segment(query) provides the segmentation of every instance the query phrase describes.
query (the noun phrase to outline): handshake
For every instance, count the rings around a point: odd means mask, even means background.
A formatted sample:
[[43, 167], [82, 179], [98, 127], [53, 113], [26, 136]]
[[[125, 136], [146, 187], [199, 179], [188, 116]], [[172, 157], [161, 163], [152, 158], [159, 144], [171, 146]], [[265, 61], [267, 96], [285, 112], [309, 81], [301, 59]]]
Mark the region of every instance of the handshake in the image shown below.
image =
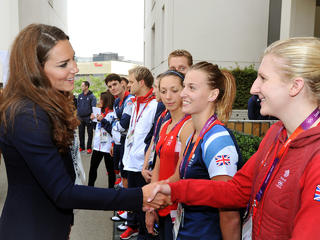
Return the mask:
[[150, 211], [164, 208], [165, 207], [172, 204], [171, 199], [171, 189], [169, 185], [168, 186], [168, 181], [163, 181], [155, 182], [144, 186], [142, 189], [143, 193], [143, 210], [146, 211]]

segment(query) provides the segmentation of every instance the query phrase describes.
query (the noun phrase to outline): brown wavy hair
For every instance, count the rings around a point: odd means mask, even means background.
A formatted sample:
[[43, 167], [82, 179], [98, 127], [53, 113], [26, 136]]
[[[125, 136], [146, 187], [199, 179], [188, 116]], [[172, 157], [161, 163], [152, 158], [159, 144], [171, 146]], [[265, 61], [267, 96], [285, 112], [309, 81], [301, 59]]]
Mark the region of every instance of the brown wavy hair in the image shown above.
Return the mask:
[[35, 105], [39, 105], [48, 115], [52, 125], [53, 140], [60, 152], [67, 152], [74, 139], [74, 131], [79, 124], [73, 102], [73, 94], [70, 92], [64, 92], [54, 89], [44, 71], [44, 65], [48, 59], [49, 51], [61, 40], [69, 40], [69, 38], [63, 31], [56, 27], [42, 24], [31, 24], [22, 30], [16, 38], [12, 46], [10, 58], [9, 77], [0, 100], [0, 120], [5, 129], [14, 126], [14, 118], [23, 110], [26, 100], [31, 100], [34, 104], [34, 114], [35, 112]]
[[103, 104], [101, 107], [103, 111], [107, 108], [110, 110], [114, 109], [113, 108], [114, 103], [115, 99], [113, 95], [111, 94], [109, 90], [105, 91], [107, 92], [102, 92], [100, 95], [100, 99], [102, 100]]

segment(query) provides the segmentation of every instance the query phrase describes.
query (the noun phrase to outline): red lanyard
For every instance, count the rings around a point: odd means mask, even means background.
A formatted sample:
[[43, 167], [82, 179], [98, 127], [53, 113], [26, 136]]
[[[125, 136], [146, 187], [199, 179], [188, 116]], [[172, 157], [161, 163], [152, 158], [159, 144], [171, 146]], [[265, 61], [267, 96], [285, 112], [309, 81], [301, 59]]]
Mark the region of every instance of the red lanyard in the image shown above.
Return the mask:
[[[187, 168], [192, 157], [200, 141], [202, 140], [204, 136], [213, 126], [217, 124], [221, 124], [217, 119], [216, 115], [212, 115], [207, 121], [201, 131], [191, 151], [185, 164], [184, 173], [183, 179], [184, 178], [186, 177]], [[194, 131], [192, 136], [190, 139], [183, 155], [183, 160], [180, 165], [180, 171], [181, 173], [182, 166], [185, 161], [185, 158], [191, 143], [195, 134], [195, 131]]]
[[[261, 184], [259, 190], [256, 195], [253, 204], [253, 218], [256, 213], [257, 206], [262, 199], [264, 194], [266, 190], [269, 186], [269, 184], [271, 181], [271, 177], [276, 167], [286, 154], [289, 148], [290, 143], [301, 133], [308, 129], [318, 120], [320, 116], [320, 112], [318, 108], [316, 108], [301, 124], [291, 135], [286, 141], [279, 151], [279, 153], [275, 152], [275, 156], [273, 158], [273, 162], [264, 178], [264, 180]], [[276, 150], [279, 143], [279, 136], [281, 131], [282, 133], [283, 129], [284, 128], [281, 128], [275, 139], [273, 144], [270, 148], [265, 159], [266, 159], [270, 152], [272, 147], [276, 144]]]

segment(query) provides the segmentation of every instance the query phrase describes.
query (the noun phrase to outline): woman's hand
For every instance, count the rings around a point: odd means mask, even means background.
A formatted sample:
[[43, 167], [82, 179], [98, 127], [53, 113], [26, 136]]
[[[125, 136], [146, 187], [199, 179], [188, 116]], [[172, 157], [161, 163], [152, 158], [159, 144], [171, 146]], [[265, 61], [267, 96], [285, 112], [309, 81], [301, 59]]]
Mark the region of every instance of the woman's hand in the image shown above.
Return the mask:
[[143, 195], [143, 210], [147, 211], [164, 208], [165, 207], [172, 204], [171, 201], [170, 197], [160, 193], [160, 192], [154, 191], [159, 188], [157, 188], [158, 183], [156, 181], [155, 183], [151, 183], [142, 187]]
[[157, 223], [159, 222], [159, 218], [156, 212], [157, 211], [148, 211], [150, 212], [146, 212], [145, 219], [146, 227], [148, 231], [149, 234], [155, 235], [158, 234], [154, 232], [154, 223], [157, 222]]
[[114, 146], [112, 145], [110, 149], [110, 156], [113, 157], [114, 150]]
[[150, 183], [151, 181], [152, 175], [152, 171], [151, 171], [147, 169], [143, 168], [141, 173], [147, 183]]

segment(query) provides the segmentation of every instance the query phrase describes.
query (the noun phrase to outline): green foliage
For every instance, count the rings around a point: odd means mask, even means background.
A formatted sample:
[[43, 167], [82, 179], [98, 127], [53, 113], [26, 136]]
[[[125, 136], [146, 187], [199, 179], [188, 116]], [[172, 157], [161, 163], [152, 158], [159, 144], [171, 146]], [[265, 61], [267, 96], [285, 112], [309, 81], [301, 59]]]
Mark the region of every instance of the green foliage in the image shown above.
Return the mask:
[[82, 92], [81, 88], [81, 84], [82, 82], [88, 80], [84, 77], [80, 77], [82, 78], [75, 79], [74, 86], [73, 94], [78, 95]]
[[81, 92], [82, 94], [81, 83], [84, 81], [89, 81], [90, 85], [90, 86], [89, 90], [93, 92], [93, 93], [97, 99], [97, 103], [99, 101], [101, 92], [103, 92], [107, 90], [107, 88], [104, 81], [104, 77], [96, 77], [91, 75], [88, 77], [80, 77], [80, 78], [75, 80], [75, 85], [73, 93], [78, 96]]
[[243, 70], [238, 67], [232, 70], [231, 71], [236, 80], [236, 87], [237, 85], [236, 96], [235, 101], [233, 105], [233, 109], [247, 109], [247, 107], [248, 101], [251, 95], [250, 93], [250, 89], [253, 83], [257, 76], [257, 71], [255, 70], [253, 65], [249, 65], [251, 66], [245, 67]]
[[238, 131], [232, 131], [235, 137], [240, 149], [244, 163], [257, 151], [260, 143], [262, 139], [261, 137], [253, 136], [254, 135], [249, 135], [237, 132]]

